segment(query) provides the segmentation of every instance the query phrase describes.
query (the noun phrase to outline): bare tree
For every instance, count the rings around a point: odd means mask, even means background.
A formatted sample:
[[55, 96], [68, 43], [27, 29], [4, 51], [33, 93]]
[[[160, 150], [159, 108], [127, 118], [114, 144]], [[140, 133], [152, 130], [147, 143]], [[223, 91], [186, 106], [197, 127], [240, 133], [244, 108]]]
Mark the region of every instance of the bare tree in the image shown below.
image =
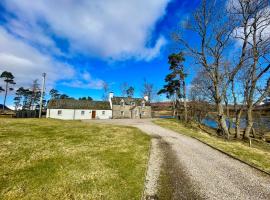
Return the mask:
[[120, 86], [121, 96], [126, 97], [127, 95], [127, 91], [129, 87], [129, 86], [127, 82], [123, 82]]
[[[199, 41], [200, 41], [198, 46], [194, 46], [184, 40], [185, 39], [177, 34], [173, 37], [184, 46], [195, 60], [197, 64], [203, 68], [207, 75], [210, 81], [211, 89], [215, 103], [217, 112], [217, 119], [221, 133], [229, 139], [229, 132], [226, 120], [227, 116], [223, 106], [228, 87], [235, 76], [243, 66], [246, 58], [248, 40], [250, 33], [248, 23], [251, 17], [252, 16], [238, 16], [243, 13], [237, 11], [238, 7], [232, 6], [226, 9], [226, 2], [211, 0], [209, 1], [203, 0], [200, 7], [195, 12], [191, 21], [186, 24], [186, 30], [197, 34]], [[227, 64], [230, 59], [228, 55], [228, 51], [232, 46], [232, 39], [238, 37], [235, 33], [236, 28], [239, 28], [240, 25], [243, 33], [241, 36], [241, 42], [236, 60], [228, 70]]]
[[38, 79], [37, 79], [35, 80], [34, 80], [31, 88], [31, 92], [30, 105], [31, 110], [34, 110], [36, 105], [38, 104], [41, 94], [41, 91], [39, 87]]
[[103, 101], [108, 101], [109, 89], [109, 84], [107, 82], [103, 82], [103, 83], [102, 87], [103, 91], [102, 97]]
[[149, 102], [150, 102], [154, 99], [155, 95], [155, 93], [154, 84], [150, 83], [145, 79], [144, 80], [141, 92], [142, 94], [142, 96], [148, 96]]
[[205, 71], [200, 71], [192, 81], [191, 84], [189, 91], [189, 101], [188, 105], [189, 111], [189, 116], [193, 118], [193, 120], [198, 121], [200, 124], [204, 118], [209, 114], [212, 109], [211, 108], [211, 104], [214, 102], [213, 97], [213, 92], [211, 89], [210, 81]]
[[[248, 2], [243, 0], [239, 1], [243, 7], [247, 8], [242, 13], [247, 13], [253, 15], [248, 25], [250, 32], [248, 43], [249, 48], [249, 52], [248, 59], [245, 64], [247, 79], [245, 93], [245, 97], [247, 109], [247, 125], [244, 133], [244, 137], [249, 138], [251, 131], [253, 127], [253, 119], [252, 112], [255, 106], [261, 103], [266, 97], [270, 92], [270, 77], [269, 79], [270, 63], [269, 59], [270, 51], [270, 39], [269, 35], [270, 25], [270, 17], [269, 0], [260, 0]], [[264, 89], [259, 88], [259, 85], [266, 85]], [[265, 82], [265, 84], [262, 83]]]

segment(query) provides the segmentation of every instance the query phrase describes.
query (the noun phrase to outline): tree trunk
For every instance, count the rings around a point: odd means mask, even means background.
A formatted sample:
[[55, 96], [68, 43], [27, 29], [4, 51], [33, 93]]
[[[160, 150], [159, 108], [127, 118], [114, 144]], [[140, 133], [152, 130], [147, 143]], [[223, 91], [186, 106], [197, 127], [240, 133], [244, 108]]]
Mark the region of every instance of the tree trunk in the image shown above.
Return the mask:
[[229, 138], [229, 132], [226, 121], [226, 118], [224, 114], [223, 106], [221, 102], [218, 102], [217, 104], [218, 118], [219, 128], [220, 126], [223, 136], [225, 136], [228, 140]]
[[5, 110], [6, 100], [8, 89], [8, 82], [6, 82], [6, 86], [4, 98], [3, 108], [3, 112]]
[[253, 124], [252, 108], [253, 107], [248, 107], [247, 110], [247, 119], [246, 117], [247, 121], [247, 125], [244, 132], [243, 139], [251, 137], [250, 136], [250, 134], [252, 130]]
[[185, 81], [183, 81], [183, 89], [184, 103], [184, 119], [186, 123], [188, 120], [187, 110], [186, 95], [186, 90]]
[[235, 138], [240, 139], [240, 130], [241, 126], [240, 128], [241, 119], [242, 111], [242, 107], [240, 110], [236, 111], [235, 116]]

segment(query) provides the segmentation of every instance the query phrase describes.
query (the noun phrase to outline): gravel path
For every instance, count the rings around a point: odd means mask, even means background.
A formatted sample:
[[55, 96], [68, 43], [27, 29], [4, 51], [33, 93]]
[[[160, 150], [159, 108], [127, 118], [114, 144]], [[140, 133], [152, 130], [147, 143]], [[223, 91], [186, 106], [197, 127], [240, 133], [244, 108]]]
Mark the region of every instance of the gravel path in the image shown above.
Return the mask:
[[[252, 168], [249, 166], [229, 157], [194, 139], [163, 128], [152, 123], [151, 120], [100, 120], [94, 122], [134, 126], [153, 136], [159, 137], [170, 145], [172, 150], [176, 156], [178, 164], [189, 178], [194, 188], [198, 191], [201, 198], [206, 199], [241, 199], [245, 200], [266, 199], [270, 199], [270, 176], [264, 174], [257, 170]], [[181, 190], [181, 184], [178, 189]]]
[[146, 175], [145, 186], [143, 195], [142, 199], [150, 200], [156, 198], [158, 191], [158, 181], [160, 174], [161, 167], [163, 159], [163, 155], [162, 151], [160, 147], [160, 142], [161, 142], [159, 138], [153, 138], [151, 141], [151, 147], [150, 156], [148, 164], [148, 167]]

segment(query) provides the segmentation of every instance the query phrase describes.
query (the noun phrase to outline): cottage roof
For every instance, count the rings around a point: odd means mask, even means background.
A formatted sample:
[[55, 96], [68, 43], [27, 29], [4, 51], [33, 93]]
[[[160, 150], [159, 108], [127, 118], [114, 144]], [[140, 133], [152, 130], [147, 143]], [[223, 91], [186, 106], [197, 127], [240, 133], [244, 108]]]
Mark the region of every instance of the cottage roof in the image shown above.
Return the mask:
[[81, 109], [106, 110], [110, 110], [110, 103], [106, 101], [95, 101], [83, 100], [65, 99], [52, 99], [54, 100], [50, 100], [48, 104], [48, 109]]
[[124, 100], [125, 105], [131, 105], [132, 101], [133, 102], [137, 105], [139, 105], [143, 102], [145, 102], [145, 103], [147, 106], [150, 105], [149, 102], [145, 101], [145, 99], [141, 98], [124, 97], [123, 97], [113, 97], [112, 100], [112, 104], [115, 105], [120, 105], [122, 100]]

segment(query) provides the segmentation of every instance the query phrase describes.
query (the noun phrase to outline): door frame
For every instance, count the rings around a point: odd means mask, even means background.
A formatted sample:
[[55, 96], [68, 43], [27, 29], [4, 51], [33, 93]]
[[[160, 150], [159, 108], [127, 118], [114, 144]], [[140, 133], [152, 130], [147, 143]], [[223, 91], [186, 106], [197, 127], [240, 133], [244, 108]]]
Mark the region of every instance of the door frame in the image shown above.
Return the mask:
[[96, 119], [96, 110], [92, 110], [91, 117], [91, 119]]

